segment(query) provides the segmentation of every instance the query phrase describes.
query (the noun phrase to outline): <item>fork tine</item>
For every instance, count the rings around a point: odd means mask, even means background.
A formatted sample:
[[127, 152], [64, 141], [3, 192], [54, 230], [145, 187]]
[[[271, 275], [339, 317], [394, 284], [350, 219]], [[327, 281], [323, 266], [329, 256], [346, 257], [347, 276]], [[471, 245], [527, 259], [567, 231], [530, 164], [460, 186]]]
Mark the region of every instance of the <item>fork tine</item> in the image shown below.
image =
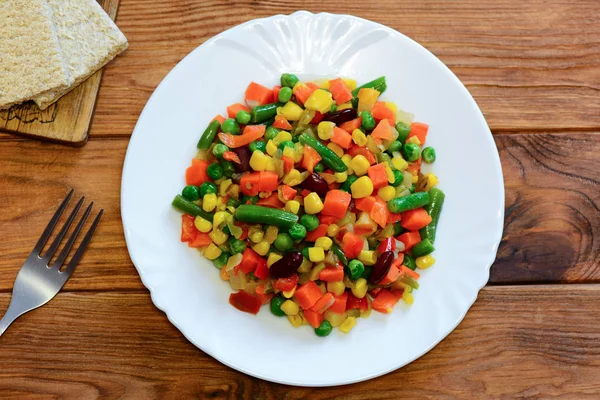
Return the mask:
[[76, 216], [86, 196], [82, 196], [78, 202], [62, 228], [61, 229], [51, 245], [43, 257], [46, 261], [46, 262], [50, 260], [58, 248], [60, 244], [72, 223]]
[[94, 220], [91, 226], [79, 247], [73, 256], [71, 260], [63, 272], [70, 276], [74, 270], [77, 266], [87, 247], [90, 242], [92, 237], [103, 214], [104, 210], [102, 208]]
[[90, 213], [93, 206], [93, 202], [88, 206], [68, 240], [53, 264], [52, 264], [51, 268], [56, 267], [60, 269], [61, 266], [67, 257], [73, 245], [76, 240], [78, 235], [86, 221]]
[[55, 226], [67, 205], [75, 189], [71, 189], [57, 210], [45, 229], [40, 238], [33, 249], [32, 253], [39, 255], [44, 246], [49, 238]]

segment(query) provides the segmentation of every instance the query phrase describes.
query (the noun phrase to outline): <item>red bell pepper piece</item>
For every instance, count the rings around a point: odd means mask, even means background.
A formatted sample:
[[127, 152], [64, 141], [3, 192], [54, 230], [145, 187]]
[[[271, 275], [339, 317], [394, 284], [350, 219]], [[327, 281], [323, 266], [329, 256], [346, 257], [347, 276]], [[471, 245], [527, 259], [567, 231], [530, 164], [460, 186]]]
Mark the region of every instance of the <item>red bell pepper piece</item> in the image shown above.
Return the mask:
[[198, 231], [194, 223], [195, 218], [191, 215], [183, 214], [182, 217], [182, 225], [181, 238], [181, 242], [191, 242], [195, 238]]
[[273, 287], [277, 290], [284, 291], [290, 291], [294, 289], [298, 283], [299, 279], [297, 274], [292, 274], [291, 276], [284, 278], [278, 278], [275, 283]]
[[253, 314], [257, 314], [262, 304], [261, 300], [257, 297], [244, 291], [238, 291], [240, 292], [230, 294], [229, 300], [230, 304], [236, 308], [241, 311], [246, 312]]
[[367, 311], [368, 309], [368, 301], [366, 297], [360, 298], [355, 297], [351, 292], [348, 292], [348, 296], [346, 304], [346, 310], [358, 309], [362, 311]]
[[377, 250], [380, 255], [384, 252], [390, 251], [394, 251], [396, 247], [396, 242], [394, 238], [390, 237], [391, 238], [384, 239], [380, 244]]

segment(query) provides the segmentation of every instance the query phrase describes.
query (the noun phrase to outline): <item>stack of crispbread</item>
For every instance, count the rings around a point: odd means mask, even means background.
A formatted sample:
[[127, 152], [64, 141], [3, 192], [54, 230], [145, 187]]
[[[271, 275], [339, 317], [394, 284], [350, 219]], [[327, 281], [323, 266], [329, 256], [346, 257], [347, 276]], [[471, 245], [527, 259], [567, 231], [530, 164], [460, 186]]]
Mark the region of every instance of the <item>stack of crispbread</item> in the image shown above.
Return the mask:
[[95, 0], [0, 0], [0, 109], [6, 109], [13, 105], [32, 100], [43, 110], [78, 85], [128, 47], [127, 39]]

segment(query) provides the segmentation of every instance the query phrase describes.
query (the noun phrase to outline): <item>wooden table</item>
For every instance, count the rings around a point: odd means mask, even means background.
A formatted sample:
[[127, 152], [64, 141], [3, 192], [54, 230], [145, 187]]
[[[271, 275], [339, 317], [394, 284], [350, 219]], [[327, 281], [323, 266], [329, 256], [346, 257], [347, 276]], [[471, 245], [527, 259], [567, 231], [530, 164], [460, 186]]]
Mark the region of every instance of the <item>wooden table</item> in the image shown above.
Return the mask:
[[[194, 396], [204, 398], [285, 399], [444, 398], [600, 398], [600, 9], [597, 1], [523, 0], [483, 1], [349, 1], [345, 2], [236, 0], [231, 2], [177, 0], [154, 2], [122, 0], [117, 22], [130, 41], [130, 48], [106, 68], [88, 145], [82, 148], [69, 148], [0, 133], [0, 311], [7, 307], [15, 275], [67, 188], [74, 187], [106, 209], [105, 217], [82, 265], [55, 300], [17, 321], [0, 340], [0, 397], [57, 397], [83, 399], [98, 397], [175, 398]], [[500, 152], [506, 187], [506, 220], [504, 234], [489, 283], [460, 326], [427, 355], [394, 373], [360, 384], [328, 389], [297, 388], [259, 381], [225, 367], [190, 344], [153, 305], [126, 251], [119, 209], [121, 169], [130, 134], [147, 99], [166, 73], [191, 50], [218, 32], [253, 18], [300, 10], [352, 13], [392, 27], [415, 39], [441, 58], [464, 82], [484, 112]]]

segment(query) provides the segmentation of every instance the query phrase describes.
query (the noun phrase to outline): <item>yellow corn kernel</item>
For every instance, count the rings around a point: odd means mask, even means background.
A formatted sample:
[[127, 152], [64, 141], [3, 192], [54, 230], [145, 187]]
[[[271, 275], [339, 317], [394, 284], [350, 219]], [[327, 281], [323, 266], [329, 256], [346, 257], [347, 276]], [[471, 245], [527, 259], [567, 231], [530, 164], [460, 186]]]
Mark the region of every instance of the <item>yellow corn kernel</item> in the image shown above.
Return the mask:
[[250, 227], [248, 232], [248, 236], [251, 241], [255, 243], [260, 243], [264, 238], [264, 232], [260, 226], [261, 225], [255, 226], [257, 225]]
[[343, 282], [341, 281], [337, 281], [339, 282], [327, 282], [327, 291], [337, 296], [341, 296], [344, 292], [345, 290], [345, 286]]
[[221, 211], [215, 213], [213, 220], [213, 227], [218, 227], [220, 230], [227, 222], [232, 223], [233, 223], [233, 215], [227, 212]]
[[347, 313], [346, 312], [342, 313], [341, 314], [332, 312], [328, 310], [324, 314], [324, 319], [328, 321], [334, 327], [338, 327], [345, 321], [347, 317]]
[[347, 317], [346, 319], [339, 327], [340, 330], [345, 333], [349, 333], [356, 324], [356, 318], [354, 317]]
[[406, 143], [416, 144], [417, 145], [421, 145], [421, 143], [418, 137], [417, 136], [413, 136], [406, 140]]
[[303, 110], [300, 106], [291, 101], [288, 101], [280, 110], [281, 115], [282, 115], [289, 121], [298, 121], [300, 118], [302, 114]]
[[304, 146], [300, 143], [298, 142], [296, 143], [295, 144], [294, 153], [294, 157], [293, 159], [295, 163], [300, 162], [302, 159], [304, 150]]
[[217, 204], [217, 195], [214, 193], [209, 193], [204, 196], [202, 203], [202, 207], [204, 211], [209, 212], [213, 211], [216, 208]]
[[222, 254], [222, 250], [213, 243], [211, 243], [204, 251], [203, 255], [208, 259], [213, 260], [217, 258]]
[[348, 169], [347, 171], [346, 171], [348, 175], [350, 175], [354, 174], [354, 172], [351, 166], [352, 156], [351, 156], [348, 154], [344, 154], [341, 158], [344, 163]]
[[380, 94], [380, 92], [374, 89], [370, 88], [360, 88], [358, 95], [358, 105], [357, 110], [359, 113], [366, 110], [370, 111], [377, 101]]
[[359, 154], [359, 155], [353, 157], [351, 162], [351, 166], [354, 172], [357, 176], [362, 176], [366, 174], [368, 169], [370, 165], [369, 161], [367, 160], [365, 156]]
[[209, 234], [209, 236], [215, 244], [220, 245], [224, 244], [228, 239], [229, 237], [230, 236], [219, 230], [212, 230]]
[[262, 256], [266, 255], [270, 249], [270, 244], [266, 241], [263, 240], [258, 243], [255, 244], [252, 248], [255, 252]]
[[413, 175], [411, 181], [412, 179], [412, 183], [417, 183], [418, 181], [418, 177], [417, 175]]
[[226, 179], [222, 181], [219, 186], [219, 194], [220, 196], [224, 196], [228, 195], [228, 190], [232, 184], [232, 180], [230, 179]]
[[367, 282], [365, 278], [360, 278], [358, 279], [357, 279], [354, 286], [351, 290], [353, 295], [358, 298], [362, 298], [366, 295], [368, 288]]
[[396, 170], [403, 171], [408, 167], [408, 164], [402, 157], [398, 156], [394, 156], [391, 161], [392, 163], [392, 165]]
[[315, 262], [321, 262], [325, 259], [324, 250], [323, 248], [319, 247], [310, 247], [308, 251], [310, 261]]
[[395, 188], [392, 186], [388, 186], [378, 189], [378, 195], [382, 200], [387, 201], [392, 200], [395, 196]]
[[324, 237], [319, 237], [315, 242], [315, 246], [323, 248], [325, 250], [329, 250], [331, 247], [333, 243], [331, 239], [329, 237], [323, 236]]
[[359, 129], [355, 129], [352, 133], [352, 139], [355, 144], [359, 146], [363, 147], [367, 145], [367, 138], [365, 134]]
[[[321, 271], [323, 271], [326, 267], [325, 263], [320, 262], [316, 265], [315, 265], [309, 273], [309, 280], [314, 281], [318, 279]], [[310, 257], [310, 252], [309, 255]]]
[[347, 172], [336, 172], [338, 173], [334, 173], [334, 175], [336, 182], [341, 183], [345, 182], [347, 180], [348, 174]]
[[271, 252], [268, 257], [267, 262], [267, 266], [269, 267], [276, 262], [282, 258], [283, 257], [279, 254], [274, 252]]
[[292, 141], [292, 136], [289, 132], [281, 130], [274, 139], [272, 139], [274, 143], [278, 146], [283, 142], [286, 141]]
[[295, 286], [292, 290], [288, 291], [283, 291], [282, 294], [284, 297], [289, 299], [292, 298], [296, 290], [297, 286]]
[[269, 244], [272, 244], [275, 240], [278, 234], [278, 227], [271, 225], [267, 227], [264, 238]]
[[287, 317], [290, 323], [293, 327], [299, 327], [303, 325], [303, 319], [301, 315], [288, 315]]
[[218, 196], [217, 201], [217, 205], [216, 209], [219, 211], [224, 211], [227, 209], [227, 205], [226, 204], [227, 200], [226, 197], [224, 197]]
[[266, 156], [263, 152], [259, 150], [255, 150], [252, 154], [249, 163], [251, 168], [255, 171], [266, 171], [267, 166], [267, 162], [268, 156]]
[[362, 310], [360, 311], [361, 317], [362, 318], [368, 318], [371, 314], [372, 308], [369, 307], [366, 311]]
[[360, 310], [356, 309], [351, 309], [346, 312], [348, 317], [359, 318], [360, 316]]
[[346, 109], [352, 108], [352, 106], [351, 102], [346, 102], [348, 103], [344, 103], [338, 106], [337, 109], [339, 111]]
[[311, 94], [304, 104], [304, 107], [308, 110], [318, 111], [323, 114], [328, 112], [330, 110], [333, 103], [332, 95], [329, 91], [318, 89]]
[[312, 192], [304, 198], [304, 209], [307, 214], [316, 214], [322, 211], [324, 207], [323, 203], [317, 193]]
[[227, 268], [230, 270], [241, 263], [243, 257], [241, 253], [239, 253], [229, 257], [229, 258], [227, 262]]
[[387, 178], [388, 178], [388, 182], [391, 184], [395, 183], [395, 176], [389, 164], [389, 161], [386, 161], [384, 165]]
[[335, 123], [330, 121], [323, 121], [318, 124], [317, 129], [318, 137], [322, 140], [329, 140], [333, 136], [333, 132], [335, 125]]
[[299, 212], [300, 204], [298, 201], [294, 200], [289, 200], [291, 201], [287, 201], [285, 205], [285, 210], [294, 214], [296, 214]]
[[357, 83], [355, 79], [349, 78], [342, 78], [342, 79], [348, 86], [350, 90], [352, 90], [356, 89], [357, 85]]
[[362, 176], [355, 181], [350, 187], [353, 198], [357, 199], [358, 198], [362, 198], [370, 196], [374, 190], [372, 182], [370, 178], [366, 176]]
[[359, 254], [358, 259], [364, 263], [366, 265], [374, 265], [377, 259], [377, 257], [375, 251], [371, 250], [362, 250]]
[[329, 90], [330, 85], [329, 80], [325, 79], [322, 80], [313, 82], [316, 84], [321, 88]]
[[212, 222], [209, 221], [199, 216], [197, 216], [194, 221], [194, 223], [196, 227], [200, 232], [207, 233], [212, 229]]
[[326, 146], [335, 153], [338, 157], [342, 157], [344, 154], [344, 149], [335, 143], [330, 143]]
[[427, 185], [428, 188], [431, 188], [437, 185], [438, 184], [438, 180], [437, 176], [432, 173], [427, 173], [426, 176], [428, 180]]
[[297, 315], [299, 312], [299, 307], [294, 301], [290, 300], [287, 300], [281, 304], [281, 310], [287, 315]]
[[302, 181], [303, 179], [301, 173], [296, 169], [292, 169], [287, 173], [289, 174], [285, 175], [283, 179], [283, 183], [289, 186], [294, 186], [298, 185], [303, 182]]
[[304, 273], [308, 272], [312, 269], [313, 263], [307, 259], [303, 257], [303, 260], [299, 268], [298, 269], [298, 273]]
[[337, 234], [339, 230], [339, 226], [336, 224], [332, 224], [328, 226], [327, 231], [327, 236], [331, 237], [335, 237]]
[[276, 153], [278, 149], [277, 145], [272, 141], [274, 140], [269, 140], [267, 143], [266, 147], [266, 151], [270, 156], [274, 156]]
[[397, 105], [393, 102], [385, 102], [386, 107], [390, 109], [395, 114], [397, 113], [398, 109]]
[[296, 150], [286, 146], [283, 150], [283, 156], [285, 156], [293, 160], [296, 158]]
[[424, 255], [426, 256], [419, 257], [415, 260], [417, 267], [421, 269], [426, 269], [432, 266], [435, 262], [436, 261], [434, 257], [430, 255]]
[[413, 295], [407, 291], [404, 291], [402, 296], [402, 300], [408, 305], [412, 305], [414, 301]]

